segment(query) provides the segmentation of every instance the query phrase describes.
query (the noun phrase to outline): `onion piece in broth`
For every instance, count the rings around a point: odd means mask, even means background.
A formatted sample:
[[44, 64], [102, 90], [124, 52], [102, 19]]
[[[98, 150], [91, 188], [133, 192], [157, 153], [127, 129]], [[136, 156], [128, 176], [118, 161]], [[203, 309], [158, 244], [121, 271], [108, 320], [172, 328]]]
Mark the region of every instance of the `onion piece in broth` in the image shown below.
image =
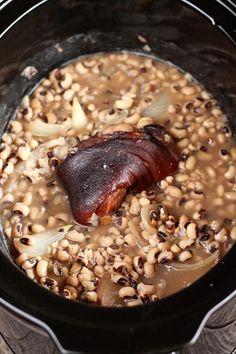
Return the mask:
[[151, 233], [152, 234], [156, 234], [157, 232], [156, 228], [153, 227], [150, 223], [150, 215], [151, 211], [156, 210], [157, 205], [155, 204], [150, 204], [142, 207], [140, 215], [141, 215], [142, 226], [144, 230], [145, 230]]
[[219, 251], [217, 251], [205, 259], [195, 263], [184, 263], [172, 262], [167, 266], [170, 267], [174, 270], [179, 271], [194, 271], [199, 270], [203, 268], [215, 265], [218, 262], [219, 258]]
[[28, 245], [24, 244], [21, 242], [21, 238], [15, 238], [13, 241], [15, 248], [21, 253], [25, 253], [30, 257], [34, 257], [43, 255], [47, 253], [48, 251], [48, 247], [54, 242], [59, 241], [65, 237], [68, 231], [72, 226], [73, 225], [66, 225], [58, 229], [56, 229], [50, 230], [32, 235], [31, 236], [33, 239], [33, 243], [32, 245]]
[[168, 95], [165, 91], [161, 91], [156, 95], [156, 99], [142, 111], [142, 115], [145, 116], [156, 119], [159, 119], [163, 114], [167, 112], [169, 105], [171, 105], [173, 103], [171, 98], [169, 94]]

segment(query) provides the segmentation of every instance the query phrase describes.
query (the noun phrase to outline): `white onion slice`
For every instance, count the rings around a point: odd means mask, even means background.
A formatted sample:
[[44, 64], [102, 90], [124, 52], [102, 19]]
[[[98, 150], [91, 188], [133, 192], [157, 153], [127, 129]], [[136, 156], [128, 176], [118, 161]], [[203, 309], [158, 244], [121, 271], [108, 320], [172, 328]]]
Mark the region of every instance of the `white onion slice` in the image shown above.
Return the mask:
[[150, 204], [142, 207], [140, 215], [141, 215], [141, 218], [143, 229], [151, 233], [152, 234], [156, 234], [157, 230], [150, 224], [150, 213], [152, 210], [156, 210], [156, 204]]
[[28, 257], [33, 257], [40, 256], [47, 253], [48, 249], [49, 246], [54, 242], [59, 241], [64, 238], [68, 231], [72, 226], [73, 225], [67, 225], [58, 229], [50, 230], [36, 234], [32, 235], [33, 239], [34, 240], [33, 245], [26, 245], [21, 243], [20, 238], [15, 238], [13, 242], [16, 249], [21, 253], [26, 253]]
[[122, 301], [118, 294], [119, 287], [113, 283], [112, 282], [109, 275], [105, 275], [100, 279], [97, 291], [102, 306], [112, 307], [116, 307], [122, 305]]
[[72, 115], [72, 127], [76, 129], [77, 130], [84, 129], [88, 123], [88, 119], [85, 114], [77, 98], [75, 97], [73, 98]]
[[134, 235], [136, 243], [137, 243], [138, 247], [142, 248], [148, 245], [147, 241], [144, 240], [141, 234], [141, 233], [138, 228], [138, 224], [137, 226], [132, 220], [130, 222], [129, 220], [128, 226], [130, 231], [132, 235]]
[[33, 121], [29, 123], [28, 123], [26, 127], [28, 131], [30, 131], [33, 135], [40, 136], [56, 136], [64, 134], [70, 127], [71, 123], [68, 121], [65, 122], [60, 124], [51, 124], [42, 122], [40, 119], [37, 119]]
[[155, 101], [153, 102], [149, 105], [142, 111], [142, 115], [145, 116], [152, 118], [158, 118], [167, 111], [168, 108], [171, 103], [172, 105], [172, 100], [170, 96], [165, 92], [164, 91], [160, 91], [157, 95]]
[[219, 251], [217, 251], [205, 259], [195, 263], [189, 263], [191, 264], [172, 262], [166, 267], [170, 267], [173, 269], [177, 271], [193, 271], [201, 269], [205, 267], [209, 267], [211, 264], [212, 266], [217, 263], [219, 256]]

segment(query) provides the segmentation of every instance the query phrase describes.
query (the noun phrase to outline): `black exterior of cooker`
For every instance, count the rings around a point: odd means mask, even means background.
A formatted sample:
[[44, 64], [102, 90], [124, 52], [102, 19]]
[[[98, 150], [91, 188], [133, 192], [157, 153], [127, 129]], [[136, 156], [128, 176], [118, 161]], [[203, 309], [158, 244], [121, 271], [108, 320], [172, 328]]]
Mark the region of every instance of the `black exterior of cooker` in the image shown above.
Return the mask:
[[[80, 55], [103, 51], [130, 50], [143, 53], [143, 45], [137, 40], [137, 35], [141, 33], [145, 35], [152, 50], [151, 54], [172, 62], [193, 75], [217, 98], [228, 116], [232, 129], [236, 131], [236, 9], [232, 0], [227, 1], [205, 0], [184, 1], [172, 0], [93, 0], [42, 0], [0, 1], [0, 81], [0, 133], [2, 133], [24, 94], [31, 91], [36, 83], [53, 68]], [[235, 245], [219, 264], [199, 280], [188, 288], [157, 303], [130, 308], [105, 308], [66, 300], [49, 292], [26, 277], [11, 261], [3, 237], [0, 242], [0, 295], [2, 304], [19, 315], [29, 319], [43, 327], [50, 333], [62, 351], [66, 353], [161, 353], [173, 350], [195, 340], [210, 313], [236, 294], [236, 247]], [[29, 80], [21, 76], [22, 69], [31, 64], [37, 68], [38, 74]]]

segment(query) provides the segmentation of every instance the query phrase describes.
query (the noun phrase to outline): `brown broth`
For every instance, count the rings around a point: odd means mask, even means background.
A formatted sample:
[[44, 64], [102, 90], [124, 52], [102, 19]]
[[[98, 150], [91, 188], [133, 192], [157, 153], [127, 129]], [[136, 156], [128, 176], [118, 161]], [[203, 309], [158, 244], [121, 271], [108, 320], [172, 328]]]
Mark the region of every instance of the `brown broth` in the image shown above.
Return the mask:
[[[161, 298], [187, 287], [211, 268], [228, 251], [236, 237], [236, 185], [235, 176], [236, 146], [224, 115], [217, 103], [191, 76], [166, 63], [144, 56], [126, 53], [120, 54], [113, 53], [84, 57], [64, 67], [51, 72], [48, 79], [43, 80], [30, 97], [25, 97], [18, 111], [16, 121], [9, 125], [9, 131], [3, 135], [0, 156], [2, 168], [2, 198], [1, 213], [3, 226], [17, 264], [32, 278], [51, 290], [68, 298], [116, 306], [129, 306], [156, 300], [155, 294]], [[148, 124], [161, 124], [176, 140], [176, 147], [180, 156], [179, 167], [173, 175], [166, 178], [151, 189], [135, 195], [129, 192], [121, 206], [120, 212], [104, 219], [102, 225], [86, 228], [76, 224], [72, 217], [67, 196], [56, 176], [56, 167], [77, 144], [77, 139], [83, 140], [111, 125], [125, 123], [136, 129]], [[66, 120], [70, 122], [74, 96], [78, 99], [88, 119], [86, 126], [78, 130], [71, 128], [59, 135], [40, 136], [30, 131], [29, 123], [36, 120], [49, 124], [61, 124]], [[37, 236], [44, 231], [57, 229], [69, 224], [73, 226], [64, 239], [53, 243], [46, 252], [32, 257], [17, 247], [13, 240]], [[169, 233], [166, 220], [158, 220], [155, 232], [145, 229], [139, 213], [146, 204], [154, 204], [152, 211], [160, 204], [167, 209], [167, 214], [175, 219], [176, 225]], [[144, 269], [137, 271], [134, 259], [137, 255], [143, 259]], [[153, 290], [139, 290], [139, 283], [154, 285]], [[196, 225], [195, 235], [187, 234], [189, 223]], [[156, 116], [150, 106], [158, 100], [160, 104]], [[198, 269], [195, 265], [211, 257], [212, 261]], [[150, 253], [155, 248], [159, 249], [155, 259], [150, 261]], [[111, 294], [108, 302], [102, 300], [104, 292], [109, 290]], [[188, 270], [176, 270], [173, 264], [186, 265]], [[118, 106], [128, 100], [132, 104], [123, 109]], [[158, 231], [165, 232], [166, 242], [159, 236]], [[32, 268], [27, 262], [28, 258], [36, 260]], [[157, 257], [166, 254], [165, 264]], [[130, 229], [129, 222], [133, 223], [135, 229]], [[49, 282], [47, 278], [54, 279], [55, 283]], [[117, 271], [116, 263], [122, 267]], [[188, 268], [192, 263], [193, 269]]]

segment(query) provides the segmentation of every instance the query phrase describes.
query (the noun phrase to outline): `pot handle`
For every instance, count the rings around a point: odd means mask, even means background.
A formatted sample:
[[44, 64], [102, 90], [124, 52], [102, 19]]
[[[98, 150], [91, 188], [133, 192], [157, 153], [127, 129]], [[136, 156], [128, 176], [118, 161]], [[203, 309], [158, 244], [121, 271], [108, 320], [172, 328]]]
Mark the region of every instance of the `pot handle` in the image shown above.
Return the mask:
[[[222, 31], [236, 44], [236, 33], [235, 29], [236, 9], [236, 0], [226, 0], [223, 2], [219, 0], [215, 0], [214, 6], [212, 6], [212, 3], [205, 0], [181, 0], [186, 4], [195, 9], [209, 20], [211, 21], [212, 25], [218, 28]], [[225, 9], [222, 12], [222, 6]]]
[[0, 0], [0, 40], [8, 30], [17, 22], [29, 12], [42, 4], [48, 0], [40, 0], [42, 1], [34, 0], [23, 0], [19, 1], [11, 0]]

